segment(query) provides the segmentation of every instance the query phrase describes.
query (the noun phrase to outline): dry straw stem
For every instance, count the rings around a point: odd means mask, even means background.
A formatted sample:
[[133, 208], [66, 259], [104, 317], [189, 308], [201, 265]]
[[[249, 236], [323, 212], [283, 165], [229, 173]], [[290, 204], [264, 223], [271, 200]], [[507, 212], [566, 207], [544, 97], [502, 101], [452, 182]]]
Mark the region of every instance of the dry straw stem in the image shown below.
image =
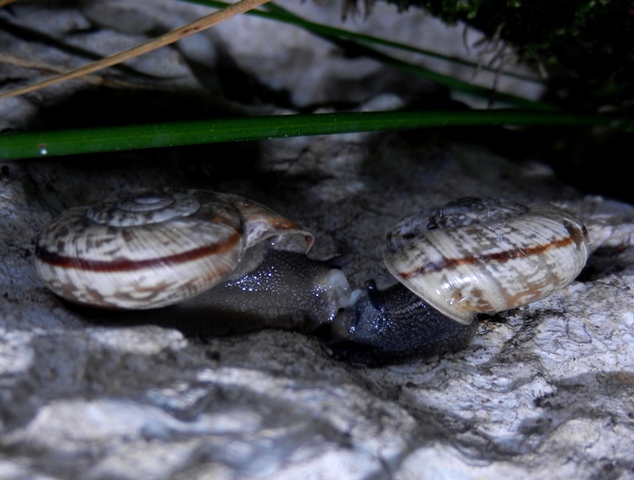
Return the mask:
[[270, 0], [242, 0], [225, 8], [167, 33], [157, 38], [137, 46], [68, 72], [62, 75], [50, 78], [28, 86], [0, 94], [0, 98], [4, 98], [21, 95], [30, 92], [64, 81], [80, 77], [120, 63], [130, 58], [138, 56], [170, 44], [211, 27], [238, 14], [248, 11], [268, 2]]
[[[41, 70], [39, 71], [56, 74], [64, 74], [64, 69], [45, 63], [34, 61], [0, 53], [0, 62], [11, 65], [28, 69]], [[105, 78], [95, 75], [84, 75], [82, 78], [83, 81], [97, 85], [116, 86], [122, 88], [133, 88], [140, 89], [141, 87], [137, 83], [127, 82], [123, 80], [111, 78]]]

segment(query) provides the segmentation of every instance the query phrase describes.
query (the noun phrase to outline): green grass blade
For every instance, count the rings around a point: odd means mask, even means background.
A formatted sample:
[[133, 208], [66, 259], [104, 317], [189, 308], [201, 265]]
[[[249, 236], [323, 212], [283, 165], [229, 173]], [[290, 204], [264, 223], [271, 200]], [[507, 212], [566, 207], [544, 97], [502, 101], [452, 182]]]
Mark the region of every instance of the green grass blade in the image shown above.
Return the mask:
[[225, 119], [189, 122], [180, 122], [156, 124], [23, 133], [0, 135], [0, 160], [13, 160], [17, 159], [163, 147], [171, 146], [305, 136], [446, 126], [491, 125], [545, 125], [560, 126], [605, 125], [614, 122], [608, 117], [597, 115], [584, 115], [532, 110], [500, 110], [381, 112], [308, 114]]

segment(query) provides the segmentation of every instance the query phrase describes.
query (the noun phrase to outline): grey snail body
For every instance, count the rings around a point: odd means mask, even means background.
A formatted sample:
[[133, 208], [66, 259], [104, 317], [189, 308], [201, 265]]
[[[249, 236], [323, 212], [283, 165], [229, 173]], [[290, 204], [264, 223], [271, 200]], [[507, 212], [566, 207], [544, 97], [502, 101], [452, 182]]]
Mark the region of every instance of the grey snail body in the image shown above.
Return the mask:
[[272, 328], [293, 330], [305, 333], [311, 333], [332, 322], [339, 310], [350, 306], [352, 292], [342, 271], [337, 267], [327, 262], [312, 259], [300, 253], [270, 249], [264, 246], [260, 262], [247, 272], [237, 278], [220, 283], [214, 287], [194, 297], [154, 311], [151, 313], [165, 324], [178, 325], [181, 329], [186, 325], [187, 331], [207, 335], [220, 336]]
[[403, 219], [388, 233], [385, 262], [388, 269], [400, 283], [381, 292], [371, 281], [363, 291], [351, 289], [340, 267], [305, 256], [313, 242], [312, 235], [266, 207], [237, 196], [209, 192], [191, 191], [160, 194], [146, 193], [97, 207], [72, 209], [51, 222], [36, 240], [35, 265], [40, 278], [53, 292], [74, 303], [113, 309], [149, 309], [149, 318], [179, 322], [192, 320], [214, 326], [204, 333], [227, 334], [267, 328], [281, 328], [312, 332], [327, 325], [332, 331], [330, 346], [340, 358], [371, 365], [399, 362], [415, 357], [425, 357], [465, 347], [477, 331], [474, 314], [497, 312], [536, 301], [569, 284], [578, 275], [588, 256], [588, 237], [584, 225], [567, 212], [549, 205], [527, 207], [513, 202], [468, 198]]

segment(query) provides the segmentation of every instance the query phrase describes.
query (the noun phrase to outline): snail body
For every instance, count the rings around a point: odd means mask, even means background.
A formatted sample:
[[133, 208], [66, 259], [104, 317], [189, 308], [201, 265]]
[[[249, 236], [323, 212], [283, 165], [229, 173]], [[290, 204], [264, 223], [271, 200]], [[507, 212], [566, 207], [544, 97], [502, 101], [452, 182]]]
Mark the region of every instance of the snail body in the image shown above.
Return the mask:
[[191, 191], [164, 194], [143, 194], [96, 207], [72, 209], [51, 222], [36, 240], [35, 262], [38, 275], [51, 290], [71, 302], [111, 309], [150, 309], [170, 318], [227, 319], [214, 333], [232, 333], [263, 328], [285, 328], [309, 332], [325, 325], [332, 327], [331, 347], [342, 357], [361, 363], [379, 364], [432, 355], [465, 347], [476, 333], [478, 323], [472, 321], [476, 313], [492, 313], [534, 302], [569, 284], [578, 275], [588, 256], [588, 235], [582, 223], [568, 212], [552, 206], [528, 206], [491, 199], [467, 198], [402, 219], [387, 235], [385, 266], [400, 283], [381, 291], [370, 281], [364, 290], [352, 291], [340, 267], [306, 257], [314, 236], [266, 207], [237, 196], [209, 192]]
[[402, 284], [397, 284], [380, 291], [371, 280], [366, 286], [365, 294], [360, 295], [351, 307], [339, 313], [333, 322], [331, 347], [338, 357], [357, 363], [361, 363], [373, 366], [400, 362], [416, 358], [426, 358], [435, 355], [460, 350], [468, 345], [478, 331], [478, 322], [464, 324], [447, 317]]
[[310, 334], [324, 325], [329, 325], [341, 309], [351, 306], [359, 292], [352, 292], [345, 276], [339, 267], [331, 263], [312, 259], [303, 254], [264, 247], [260, 260], [254, 267], [240, 276], [220, 283], [214, 287], [195, 296], [167, 307], [151, 311], [146, 319], [153, 322], [157, 320], [167, 326], [176, 326], [181, 330], [198, 334], [219, 336], [252, 331], [268, 328], [288, 329]]

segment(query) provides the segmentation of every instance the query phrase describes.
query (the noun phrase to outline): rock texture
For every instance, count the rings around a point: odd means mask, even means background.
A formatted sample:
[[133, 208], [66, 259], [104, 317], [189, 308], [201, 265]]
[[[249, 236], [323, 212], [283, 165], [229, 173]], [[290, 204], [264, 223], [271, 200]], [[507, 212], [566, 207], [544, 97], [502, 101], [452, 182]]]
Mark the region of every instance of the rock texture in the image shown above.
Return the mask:
[[[581, 194], [558, 182], [546, 166], [532, 161], [512, 162], [489, 148], [508, 133], [497, 130], [473, 136], [467, 132], [419, 131], [286, 139], [247, 144], [206, 146], [3, 163], [0, 177], [0, 477], [10, 479], [84, 478], [89, 479], [325, 479], [634, 478], [634, 403], [634, 301], [633, 206]], [[479, 334], [468, 348], [455, 354], [374, 369], [337, 361], [319, 338], [279, 330], [221, 338], [203, 337], [150, 324], [126, 324], [74, 309], [50, 294], [35, 277], [31, 259], [33, 239], [44, 223], [66, 207], [94, 202], [131, 188], [204, 188], [244, 195], [266, 204], [315, 233], [317, 240], [311, 256], [323, 259], [348, 252], [354, 256], [344, 270], [355, 287], [374, 277], [381, 287], [394, 283], [381, 264], [384, 233], [403, 215], [462, 196], [489, 195], [524, 201], [549, 201], [572, 210], [587, 223], [594, 251], [585, 270], [572, 285], [544, 301], [482, 320]], [[155, 61], [138, 59], [128, 71], [110, 74], [119, 81], [141, 82], [169, 93], [154, 100], [178, 97], [186, 113], [198, 95], [201, 112], [253, 111], [272, 112], [322, 101], [337, 102], [348, 87], [355, 109], [398, 109], [429, 88], [392, 72], [398, 88], [349, 75], [383, 78], [386, 69], [356, 58], [364, 67], [350, 67], [335, 48], [302, 33], [276, 26], [269, 42], [244, 43], [254, 31], [271, 28], [263, 20], [239, 19], [177, 48], [155, 53]], [[66, 45], [96, 46], [118, 48], [201, 15], [206, 9], [176, 2], [127, 2], [120, 0], [73, 6], [22, 4], [0, 12], [0, 21], [42, 30]], [[54, 126], [55, 112], [73, 111], [75, 123], [92, 123], [102, 107], [122, 124], [147, 100], [141, 91], [135, 100], [76, 82], [0, 103], [2, 129]], [[65, 48], [36, 46], [6, 27], [0, 34], [1, 51], [32, 59], [48, 50], [67, 68], [82, 55]], [[223, 78], [229, 68], [262, 82], [238, 96]], [[287, 77], [277, 66], [275, 79], [259, 73], [259, 63], [289, 64]], [[3, 66], [14, 78], [38, 76], [32, 71]], [[285, 56], [295, 49], [304, 62], [299, 66]], [[288, 80], [297, 74], [303, 81], [323, 79], [307, 85]], [[99, 104], [100, 94], [112, 100]]]

